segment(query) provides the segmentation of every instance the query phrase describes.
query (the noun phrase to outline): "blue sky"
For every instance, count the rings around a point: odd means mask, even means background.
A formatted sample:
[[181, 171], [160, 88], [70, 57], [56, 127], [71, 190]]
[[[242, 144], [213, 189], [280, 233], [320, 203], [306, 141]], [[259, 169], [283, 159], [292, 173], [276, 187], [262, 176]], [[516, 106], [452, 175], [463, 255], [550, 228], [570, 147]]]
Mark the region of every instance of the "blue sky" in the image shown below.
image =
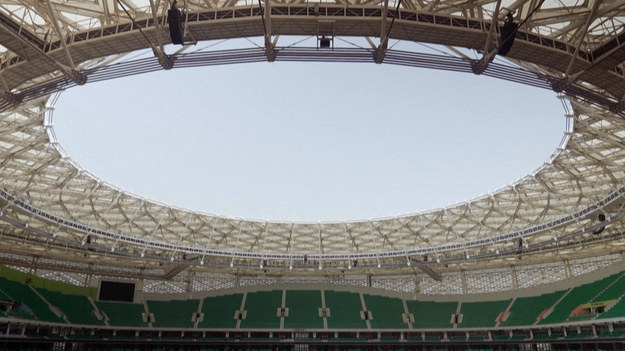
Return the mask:
[[391, 216], [441, 207], [469, 199], [505, 186], [538, 167], [555, 151], [565, 128], [564, 110], [553, 92], [480, 76], [377, 64], [301, 63], [260, 63], [173, 70], [91, 84], [64, 92], [57, 103], [53, 123], [60, 144], [77, 163], [108, 182], [150, 199], [200, 211], [237, 217], [277, 220], [350, 220]]

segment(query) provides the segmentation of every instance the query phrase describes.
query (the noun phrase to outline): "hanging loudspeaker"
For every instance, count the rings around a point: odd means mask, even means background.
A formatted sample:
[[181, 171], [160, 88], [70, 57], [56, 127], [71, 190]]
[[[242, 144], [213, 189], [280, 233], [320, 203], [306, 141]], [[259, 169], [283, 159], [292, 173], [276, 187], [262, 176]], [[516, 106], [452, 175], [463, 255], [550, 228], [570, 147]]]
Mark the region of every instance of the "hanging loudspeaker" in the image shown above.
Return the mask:
[[506, 56], [510, 50], [513, 44], [516, 34], [517, 24], [511, 21], [506, 22], [501, 30], [501, 42], [498, 54], [502, 56]]
[[183, 32], [181, 14], [180, 10], [174, 8], [168, 9], [168, 20], [170, 36], [171, 40], [173, 44], [183, 44], [183, 40], [182, 35]]

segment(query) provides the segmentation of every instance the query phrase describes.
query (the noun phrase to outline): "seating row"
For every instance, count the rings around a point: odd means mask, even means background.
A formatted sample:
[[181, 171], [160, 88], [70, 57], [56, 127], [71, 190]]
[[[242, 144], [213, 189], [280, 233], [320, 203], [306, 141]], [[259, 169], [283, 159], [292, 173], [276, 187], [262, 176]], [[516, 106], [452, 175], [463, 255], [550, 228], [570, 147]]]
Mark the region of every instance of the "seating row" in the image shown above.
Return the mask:
[[95, 301], [90, 297], [53, 291], [6, 279], [0, 277], [0, 318], [20, 318], [79, 325], [104, 325], [126, 327], [228, 329], [407, 329], [488, 328], [503, 326], [524, 326], [554, 324], [587, 319], [625, 318], [625, 303], [622, 298], [625, 293], [625, 273], [618, 273], [600, 280], [566, 290], [558, 291], [537, 296], [485, 302], [441, 302], [404, 299], [354, 292], [327, 290], [290, 290], [252, 291], [195, 299], [162, 301], [150, 300], [140, 303], [130, 303]]

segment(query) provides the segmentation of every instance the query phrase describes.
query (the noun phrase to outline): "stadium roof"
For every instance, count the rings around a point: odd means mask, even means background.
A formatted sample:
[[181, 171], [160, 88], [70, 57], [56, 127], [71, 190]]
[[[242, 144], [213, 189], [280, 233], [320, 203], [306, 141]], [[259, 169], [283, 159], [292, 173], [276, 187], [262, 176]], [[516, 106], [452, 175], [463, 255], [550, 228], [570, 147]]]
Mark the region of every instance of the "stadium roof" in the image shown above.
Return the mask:
[[[352, 1], [180, 1], [184, 45], [172, 47], [167, 14], [172, 5], [166, 1], [7, 1], [0, 5], [0, 91], [0, 214], [4, 253], [99, 265], [158, 266], [168, 263], [170, 276], [190, 267], [211, 271], [251, 274], [268, 269], [278, 274], [356, 271], [383, 274], [428, 270], [465, 269], [505, 266], [523, 257], [526, 264], [621, 252], [623, 243], [625, 176], [624, 66], [625, 56], [623, 23], [625, 6], [621, 1], [458, 1], [452, 0]], [[163, 69], [264, 61], [325, 61], [386, 63], [488, 75], [559, 92], [567, 116], [567, 131], [553, 156], [518, 182], [487, 195], [446, 208], [388, 218], [339, 222], [291, 222], [251, 220], [199, 213], [151, 201], [110, 185], [77, 166], [57, 143], [50, 120], [57, 92], [77, 85]], [[229, 50], [191, 49], [199, 41], [260, 36], [265, 47], [245, 47]], [[505, 62], [493, 61], [502, 46], [501, 26], [510, 11], [520, 27]], [[389, 39], [443, 45], [446, 55], [391, 49]], [[317, 37], [318, 47], [281, 46], [281, 36]], [[364, 37], [371, 47], [340, 46], [334, 38]], [[132, 58], [128, 53], [144, 49], [152, 50], [152, 57]], [[478, 53], [474, 59], [467, 52]]]

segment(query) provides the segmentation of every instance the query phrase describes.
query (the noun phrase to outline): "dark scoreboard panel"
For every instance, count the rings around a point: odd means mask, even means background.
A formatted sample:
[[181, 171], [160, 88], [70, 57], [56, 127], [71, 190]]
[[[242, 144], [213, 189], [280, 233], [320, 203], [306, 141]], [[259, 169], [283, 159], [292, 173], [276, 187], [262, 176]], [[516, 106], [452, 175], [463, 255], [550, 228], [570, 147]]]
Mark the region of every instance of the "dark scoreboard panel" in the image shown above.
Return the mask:
[[134, 302], [135, 284], [133, 283], [121, 282], [105, 281], [101, 281], [100, 286], [98, 299], [101, 301], [109, 301], [130, 302]]

